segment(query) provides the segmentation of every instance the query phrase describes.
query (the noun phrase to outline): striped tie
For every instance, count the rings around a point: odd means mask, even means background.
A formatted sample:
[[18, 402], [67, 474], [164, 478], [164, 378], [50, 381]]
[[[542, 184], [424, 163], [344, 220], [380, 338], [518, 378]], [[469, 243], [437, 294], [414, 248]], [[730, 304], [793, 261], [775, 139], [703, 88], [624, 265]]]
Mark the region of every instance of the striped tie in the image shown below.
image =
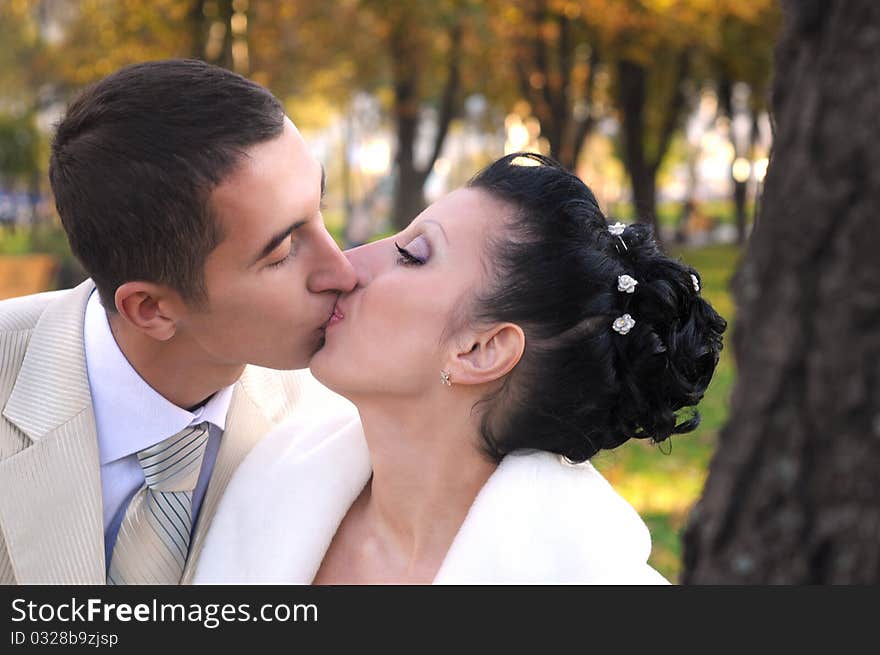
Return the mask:
[[107, 584], [179, 584], [188, 554], [192, 524], [192, 500], [208, 438], [208, 422], [189, 427], [169, 438], [137, 453], [145, 478], [145, 484], [134, 496], [128, 506], [120, 527], [111, 558], [107, 579]]

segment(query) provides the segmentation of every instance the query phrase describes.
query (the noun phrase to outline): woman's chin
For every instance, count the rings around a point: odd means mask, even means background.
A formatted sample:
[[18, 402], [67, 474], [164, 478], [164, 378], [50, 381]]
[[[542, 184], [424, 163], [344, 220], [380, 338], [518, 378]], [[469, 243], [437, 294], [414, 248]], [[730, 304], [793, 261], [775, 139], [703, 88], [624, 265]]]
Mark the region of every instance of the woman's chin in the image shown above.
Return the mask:
[[328, 352], [325, 346], [317, 351], [310, 361], [309, 368], [313, 377], [324, 386], [333, 391], [342, 395], [340, 388], [343, 385], [339, 375], [339, 366], [333, 364], [333, 359]]

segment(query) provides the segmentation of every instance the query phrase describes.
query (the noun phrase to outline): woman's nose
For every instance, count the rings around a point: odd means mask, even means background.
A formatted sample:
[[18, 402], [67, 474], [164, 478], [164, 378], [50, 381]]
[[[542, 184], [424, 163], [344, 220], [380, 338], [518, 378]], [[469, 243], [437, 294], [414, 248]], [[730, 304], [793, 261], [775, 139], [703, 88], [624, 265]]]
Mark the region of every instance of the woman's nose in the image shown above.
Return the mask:
[[381, 267], [381, 254], [383, 247], [387, 247], [387, 240], [382, 240], [360, 246], [344, 251], [344, 254], [348, 259], [354, 270], [357, 282], [357, 286], [365, 286], [369, 284], [378, 272]]

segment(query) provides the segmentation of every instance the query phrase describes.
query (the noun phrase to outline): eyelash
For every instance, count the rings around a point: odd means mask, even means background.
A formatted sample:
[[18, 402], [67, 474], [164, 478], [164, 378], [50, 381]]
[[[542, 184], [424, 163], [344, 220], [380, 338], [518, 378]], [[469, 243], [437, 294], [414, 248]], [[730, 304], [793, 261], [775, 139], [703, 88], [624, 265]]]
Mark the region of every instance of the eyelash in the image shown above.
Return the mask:
[[276, 262], [271, 263], [266, 266], [269, 268], [275, 268], [279, 267], [285, 263], [290, 260], [293, 254], [292, 249], [291, 252], [287, 254], [284, 258]]
[[402, 248], [395, 242], [395, 246], [400, 256], [398, 259], [398, 263], [407, 266], [420, 266], [425, 264], [425, 261], [418, 258], [413, 255], [408, 251], [406, 249]]

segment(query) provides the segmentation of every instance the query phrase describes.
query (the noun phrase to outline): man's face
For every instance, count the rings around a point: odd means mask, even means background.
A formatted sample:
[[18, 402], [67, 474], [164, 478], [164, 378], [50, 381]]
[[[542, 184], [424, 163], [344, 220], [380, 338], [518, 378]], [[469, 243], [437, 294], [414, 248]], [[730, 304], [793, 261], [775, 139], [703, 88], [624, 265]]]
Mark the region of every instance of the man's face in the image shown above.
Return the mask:
[[223, 233], [223, 240], [205, 261], [205, 277], [208, 301], [203, 311], [189, 311], [177, 326], [199, 345], [207, 361], [222, 366], [249, 363], [276, 369], [304, 368], [323, 343], [324, 327], [331, 315], [338, 292], [351, 290], [355, 283], [354, 271], [324, 226], [320, 205], [323, 192], [323, 170], [292, 123], [286, 117], [282, 134], [273, 140], [250, 147], [238, 168], [211, 192], [210, 205]]

